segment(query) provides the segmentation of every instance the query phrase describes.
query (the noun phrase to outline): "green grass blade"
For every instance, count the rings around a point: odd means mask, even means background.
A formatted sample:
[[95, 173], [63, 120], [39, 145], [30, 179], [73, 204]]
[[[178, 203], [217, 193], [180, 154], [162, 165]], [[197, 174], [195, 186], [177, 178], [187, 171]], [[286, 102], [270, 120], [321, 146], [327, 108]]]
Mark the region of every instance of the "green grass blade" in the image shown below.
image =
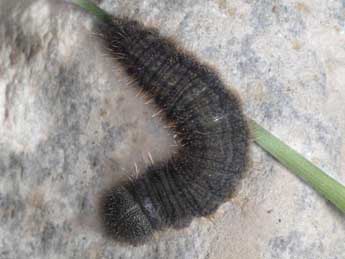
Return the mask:
[[90, 1], [86, 0], [71, 0], [71, 2], [80, 7], [86, 11], [94, 15], [98, 19], [104, 22], [108, 22], [112, 20], [112, 18], [110, 14], [109, 14], [104, 10], [100, 8], [95, 4]]
[[250, 120], [250, 125], [254, 140], [257, 144], [271, 155], [292, 172], [303, 179], [303, 180], [309, 184], [324, 197], [335, 205], [340, 210], [345, 213], [345, 186], [344, 186], [329, 176], [319, 168], [307, 160], [301, 155], [274, 136], [254, 121]]

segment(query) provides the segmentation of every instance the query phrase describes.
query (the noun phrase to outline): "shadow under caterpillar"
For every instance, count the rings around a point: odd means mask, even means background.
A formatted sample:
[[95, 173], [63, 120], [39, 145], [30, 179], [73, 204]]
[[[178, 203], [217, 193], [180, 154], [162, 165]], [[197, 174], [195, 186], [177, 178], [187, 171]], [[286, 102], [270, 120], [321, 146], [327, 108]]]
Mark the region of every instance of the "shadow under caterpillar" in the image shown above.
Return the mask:
[[225, 89], [224, 84], [213, 70], [179, 48], [172, 41], [160, 36], [157, 30], [143, 26], [138, 22], [123, 18], [112, 17], [110, 20], [96, 23], [96, 28], [112, 57], [116, 58], [127, 74], [137, 82], [137, 86], [152, 97], [155, 103], [163, 112], [166, 122], [174, 125], [174, 131], [180, 143], [179, 152], [167, 161], [153, 165], [147, 168], [144, 174], [135, 179], [119, 183], [104, 194], [101, 199], [100, 213], [104, 229], [113, 239], [135, 245], [142, 244], [150, 239], [155, 231], [170, 227], [179, 228], [188, 227], [193, 218], [207, 216], [215, 212], [219, 206], [227, 200], [234, 191], [246, 167], [248, 150], [249, 134], [247, 123], [242, 111], [240, 102], [235, 94]]

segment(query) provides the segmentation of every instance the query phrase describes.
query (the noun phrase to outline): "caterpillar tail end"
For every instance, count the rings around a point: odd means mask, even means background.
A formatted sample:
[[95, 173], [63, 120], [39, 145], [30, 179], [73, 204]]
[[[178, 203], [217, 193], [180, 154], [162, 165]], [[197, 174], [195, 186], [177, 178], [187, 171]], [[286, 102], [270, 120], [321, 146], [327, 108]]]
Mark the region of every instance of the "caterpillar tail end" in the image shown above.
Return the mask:
[[105, 232], [111, 239], [136, 246], [145, 243], [151, 239], [153, 235], [153, 230], [149, 220], [131, 194], [125, 187], [120, 186], [112, 189], [103, 196], [101, 207], [101, 215], [103, 227]]

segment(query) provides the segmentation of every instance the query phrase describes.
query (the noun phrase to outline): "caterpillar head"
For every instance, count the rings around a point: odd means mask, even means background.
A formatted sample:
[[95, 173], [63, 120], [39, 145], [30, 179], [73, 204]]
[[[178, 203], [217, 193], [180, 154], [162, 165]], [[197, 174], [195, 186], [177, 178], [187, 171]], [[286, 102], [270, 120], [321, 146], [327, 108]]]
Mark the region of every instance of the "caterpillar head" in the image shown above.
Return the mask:
[[101, 217], [103, 222], [103, 226], [106, 233], [108, 235], [115, 240], [133, 244], [134, 245], [143, 243], [152, 237], [153, 230], [149, 221], [137, 202], [133, 198], [126, 188], [119, 186], [110, 190], [103, 196], [101, 208]]

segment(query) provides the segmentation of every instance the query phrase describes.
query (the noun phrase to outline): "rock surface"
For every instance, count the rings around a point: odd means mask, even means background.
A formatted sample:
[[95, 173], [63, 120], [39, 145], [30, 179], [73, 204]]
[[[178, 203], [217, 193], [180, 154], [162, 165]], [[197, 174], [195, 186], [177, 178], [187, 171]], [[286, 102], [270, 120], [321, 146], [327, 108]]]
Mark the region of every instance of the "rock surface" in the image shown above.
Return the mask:
[[[160, 232], [154, 241], [141, 247], [129, 247], [107, 240], [100, 231], [97, 222], [97, 200], [99, 194], [111, 183], [135, 170], [141, 170], [150, 162], [148, 151], [156, 161], [170, 155], [172, 139], [158, 118], [152, 118], [155, 108], [145, 104], [145, 98], [137, 95], [130, 82], [110, 59], [105, 57], [91, 32], [92, 28], [90, 17], [62, 1], [33, 0], [25, 1], [1, 0], [0, 8], [0, 258], [9, 259], [32, 258], [295, 258], [345, 258], [345, 218], [320, 196], [256, 147], [252, 147], [252, 165], [238, 195], [222, 206], [212, 219], [197, 219], [185, 230]], [[345, 105], [345, 2], [317, 0], [284, 1], [218, 0], [103, 0], [101, 6], [112, 13], [129, 16], [159, 28], [164, 35], [173, 37], [182, 45], [216, 68], [228, 84], [237, 89], [243, 100], [246, 112], [337, 179], [345, 183]]]

